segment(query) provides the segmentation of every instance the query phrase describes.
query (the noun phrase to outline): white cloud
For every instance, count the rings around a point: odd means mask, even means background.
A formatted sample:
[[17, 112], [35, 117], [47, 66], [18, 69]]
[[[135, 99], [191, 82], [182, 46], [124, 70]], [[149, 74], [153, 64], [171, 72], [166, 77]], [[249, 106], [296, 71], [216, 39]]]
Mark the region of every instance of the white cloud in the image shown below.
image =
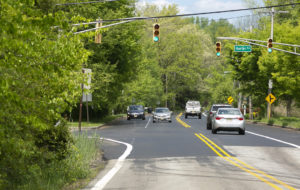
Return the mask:
[[177, 3], [173, 0], [140, 0], [137, 2], [137, 6], [140, 7], [142, 7], [146, 5], [147, 3], [152, 5], [156, 5], [161, 8], [164, 6], [168, 6], [174, 4], [176, 4], [178, 7], [179, 13], [181, 13], [181, 14], [185, 12], [186, 8], [186, 7], [181, 5]]

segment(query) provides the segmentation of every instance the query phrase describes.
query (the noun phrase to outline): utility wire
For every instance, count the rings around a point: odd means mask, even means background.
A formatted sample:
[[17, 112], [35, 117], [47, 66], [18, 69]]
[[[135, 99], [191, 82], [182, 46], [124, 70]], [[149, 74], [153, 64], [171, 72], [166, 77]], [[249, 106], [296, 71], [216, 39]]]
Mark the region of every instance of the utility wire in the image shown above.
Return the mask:
[[147, 20], [163, 18], [167, 18], [182, 17], [192, 16], [201, 15], [216, 14], [232, 12], [248, 11], [250, 10], [265, 9], [274, 7], [284, 7], [291, 6], [300, 5], [300, 3], [292, 3], [290, 4], [274, 5], [270, 6], [258, 7], [249, 8], [239, 9], [228, 10], [220, 11], [204, 12], [200, 13], [182, 14], [176, 15], [158, 16], [152, 17], [133, 17], [116, 19], [104, 20], [100, 21], [96, 21], [85, 23], [74, 24], [71, 26], [78, 26], [85, 25], [108, 22], [124, 21], [143, 20]]
[[300, 5], [300, 3], [292, 3], [288, 4], [274, 5], [269, 6], [259, 7], [248, 8], [240, 9], [236, 9], [220, 11], [205, 12], [197, 13], [185, 14], [171, 15], [163, 16], [145, 17], [133, 17], [127, 18], [115, 19], [99, 21], [97, 22], [111, 22], [118, 21], [135, 20], [141, 20], [154, 19], [165, 18], [182, 17], [193, 16], [200, 15], [217, 14], [231, 12], [249, 11], [250, 10], [264, 9], [280, 7], [284, 7], [291, 6]]

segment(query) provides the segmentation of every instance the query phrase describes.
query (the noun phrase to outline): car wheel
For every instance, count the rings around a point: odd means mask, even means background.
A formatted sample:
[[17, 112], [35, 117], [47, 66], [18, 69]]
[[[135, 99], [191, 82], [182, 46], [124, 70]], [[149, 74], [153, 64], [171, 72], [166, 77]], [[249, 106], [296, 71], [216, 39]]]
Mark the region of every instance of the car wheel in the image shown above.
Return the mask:
[[142, 120], [145, 120], [145, 117], [143, 117]]
[[187, 119], [187, 114], [185, 114], [185, 119]]
[[127, 120], [130, 120], [130, 117], [127, 117]]
[[171, 121], [173, 120], [169, 120], [169, 123], [173, 122]]
[[239, 132], [240, 135], [245, 135], [245, 130], [240, 129]]
[[202, 116], [201, 115], [200, 113], [198, 117], [200, 120]]
[[153, 123], [155, 123], [156, 122], [153, 118]]

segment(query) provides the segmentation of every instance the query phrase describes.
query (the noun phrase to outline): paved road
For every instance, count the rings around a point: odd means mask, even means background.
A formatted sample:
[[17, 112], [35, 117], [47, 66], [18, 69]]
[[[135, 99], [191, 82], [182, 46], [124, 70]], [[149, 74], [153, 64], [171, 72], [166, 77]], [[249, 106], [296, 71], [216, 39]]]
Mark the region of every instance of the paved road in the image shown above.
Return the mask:
[[[119, 170], [105, 186], [104, 189], [170, 189], [174, 190], [223, 189], [233, 190], [250, 189], [300, 189], [300, 131], [296, 131], [268, 126], [247, 124], [246, 127], [246, 135], [239, 135], [235, 132], [218, 132], [218, 134], [212, 134], [210, 130], [206, 130], [206, 118], [202, 116], [202, 119], [192, 118], [185, 119], [181, 116], [177, 121], [174, 115], [172, 123], [152, 123], [150, 116], [143, 120], [120, 120], [113, 122], [110, 126], [104, 127], [98, 130], [90, 131], [89, 133], [96, 133], [103, 137], [117, 140], [131, 144], [133, 148], [131, 153], [122, 164]], [[122, 155], [126, 148], [124, 145], [104, 140], [103, 145], [104, 153], [109, 162], [108, 166], [99, 176], [101, 179], [117, 162], [118, 157]], [[92, 183], [86, 189], [91, 187], [96, 183]]]

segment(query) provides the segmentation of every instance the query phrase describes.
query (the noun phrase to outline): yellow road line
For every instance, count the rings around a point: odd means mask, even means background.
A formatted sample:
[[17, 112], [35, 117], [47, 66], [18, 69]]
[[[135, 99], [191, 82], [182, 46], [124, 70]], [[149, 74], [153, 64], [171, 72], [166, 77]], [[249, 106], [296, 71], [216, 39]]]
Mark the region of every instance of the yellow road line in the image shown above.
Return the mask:
[[[270, 179], [282, 185], [291, 190], [296, 190], [296, 189], [277, 179], [276, 178], [269, 175], [262, 171], [258, 170], [235, 157], [230, 156], [228, 153], [217, 145], [211, 140], [202, 134], [201, 133], [197, 134], [195, 133], [196, 136], [203, 142], [212, 150], [219, 156], [229, 162], [233, 165], [247, 172], [256, 177], [262, 181], [266, 183], [275, 189], [282, 189], [256, 173], [258, 173], [261, 174]], [[187, 128], [191, 128], [191, 126], [190, 126], [181, 120], [180, 118], [182, 115], [182, 113], [180, 113], [176, 118], [177, 121], [185, 127]], [[230, 159], [233, 159], [246, 167], [247, 168], [245, 168], [232, 160]], [[223, 153], [224, 155], [220, 154]]]
[[210, 148], [219, 156], [223, 158], [225, 156], [222, 155], [208, 143], [202, 138], [197, 134], [195, 133], [196, 136], [201, 140]]
[[182, 115], [182, 113], [180, 113], [176, 118], [176, 120], [186, 128], [191, 128], [191, 126], [190, 126], [181, 120], [180, 118]]
[[257, 172], [258, 173], [259, 173], [272, 180], [282, 185], [291, 190], [296, 190], [296, 189], [281, 181], [272, 176], [269, 175], [264, 172], [254, 168], [254, 167], [251, 166], [242, 161], [235, 157], [230, 157], [242, 164], [250, 169], [251, 169]]
[[226, 156], [235, 160], [246, 167], [255, 171], [258, 173], [259, 173], [272, 180], [282, 185], [291, 190], [296, 190], [296, 189], [279, 180], [274, 177], [269, 175], [264, 172], [257, 169], [249, 165], [235, 157], [230, 156], [229, 154], [217, 145], [212, 141], [206, 137], [202, 134], [200, 132], [201, 137], [202, 137], [208, 141], [218, 149]]
[[225, 156], [230, 157], [232, 157], [230, 155], [221, 148], [218, 146], [212, 141], [205, 136], [203, 134], [199, 133], [200, 135], [213, 145], [222, 152]]
[[196, 136], [207, 145], [219, 156], [227, 161], [233, 165], [250, 174], [256, 177], [260, 180], [266, 183], [272, 187], [277, 190], [281, 190], [281, 188], [270, 182], [264, 178], [253, 172], [245, 168], [229, 159], [230, 158], [225, 157], [222, 155], [214, 148], [205, 140], [199, 136], [199, 135], [195, 133]]

